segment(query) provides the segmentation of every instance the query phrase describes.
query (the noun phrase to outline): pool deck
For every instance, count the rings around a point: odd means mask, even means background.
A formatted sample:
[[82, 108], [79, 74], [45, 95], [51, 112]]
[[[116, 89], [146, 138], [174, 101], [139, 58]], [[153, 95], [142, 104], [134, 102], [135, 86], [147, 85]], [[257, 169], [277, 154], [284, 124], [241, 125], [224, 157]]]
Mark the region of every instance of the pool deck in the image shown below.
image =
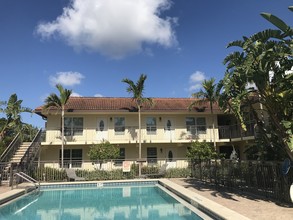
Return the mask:
[[[239, 220], [243, 219], [262, 220], [266, 219], [267, 220], [285, 220], [292, 219], [293, 213], [293, 204], [280, 204], [254, 195], [241, 193], [234, 190], [224, 189], [217, 189], [213, 186], [195, 181], [191, 179], [159, 179], [164, 186], [166, 184], [169, 189], [178, 191], [183, 197], [187, 196], [193, 200], [192, 203], [196, 206], [206, 206], [213, 211], [225, 216], [226, 219], [235, 219]], [[18, 194], [24, 194], [25, 190], [23, 189], [12, 189], [3, 181], [0, 190], [0, 201], [6, 198], [8, 199]]]
[[185, 189], [195, 193], [218, 204], [228, 208], [250, 219], [255, 220], [288, 220], [293, 218], [293, 204], [281, 204], [262, 197], [250, 194], [246, 194], [242, 192], [236, 190], [220, 188], [216, 188], [212, 185], [204, 184], [194, 180], [190, 179], [169, 179], [173, 182], [185, 188]]

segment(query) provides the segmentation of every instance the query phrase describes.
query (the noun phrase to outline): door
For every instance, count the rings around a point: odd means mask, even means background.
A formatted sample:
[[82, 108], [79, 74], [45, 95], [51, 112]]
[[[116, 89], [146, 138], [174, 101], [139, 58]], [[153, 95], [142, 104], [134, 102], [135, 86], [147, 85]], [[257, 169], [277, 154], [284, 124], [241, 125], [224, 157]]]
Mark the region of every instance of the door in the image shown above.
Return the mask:
[[174, 148], [168, 148], [167, 147], [166, 152], [167, 156], [166, 154], [167, 162], [168, 166], [166, 167], [171, 168], [176, 168], [176, 160], [174, 159], [175, 155]]
[[101, 141], [103, 140], [107, 140], [108, 138], [108, 129], [107, 122], [106, 118], [98, 118], [97, 121], [97, 139]]
[[170, 141], [174, 139], [175, 138], [174, 135], [174, 120], [171, 118], [166, 118], [164, 121], [164, 132], [165, 140], [170, 140]]

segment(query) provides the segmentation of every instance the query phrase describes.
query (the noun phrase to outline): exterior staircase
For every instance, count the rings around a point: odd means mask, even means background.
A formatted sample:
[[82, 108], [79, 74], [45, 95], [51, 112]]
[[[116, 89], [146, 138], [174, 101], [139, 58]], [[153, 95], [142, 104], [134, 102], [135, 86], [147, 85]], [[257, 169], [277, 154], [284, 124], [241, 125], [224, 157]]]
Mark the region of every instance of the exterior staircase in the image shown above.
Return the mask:
[[2, 180], [9, 180], [10, 176], [11, 176], [15, 169], [19, 172], [19, 171], [24, 172], [32, 165], [39, 152], [41, 144], [40, 144], [42, 136], [42, 130], [40, 129], [36, 135], [32, 142], [22, 142], [22, 140], [19, 134], [18, 134], [10, 144], [0, 156], [0, 172]]
[[21, 143], [19, 147], [16, 151], [14, 155], [12, 157], [10, 161], [10, 163], [14, 163], [18, 164], [22, 161], [21, 160], [24, 156], [28, 149], [31, 144], [31, 142], [25, 142]]

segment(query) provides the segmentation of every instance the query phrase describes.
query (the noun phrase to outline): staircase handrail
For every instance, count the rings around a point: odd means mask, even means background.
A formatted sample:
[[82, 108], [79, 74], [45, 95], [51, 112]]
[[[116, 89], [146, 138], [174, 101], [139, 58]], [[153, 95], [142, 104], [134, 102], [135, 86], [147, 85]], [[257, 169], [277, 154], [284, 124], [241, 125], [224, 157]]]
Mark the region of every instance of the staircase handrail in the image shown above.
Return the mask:
[[39, 151], [40, 147], [40, 141], [42, 133], [42, 129], [38, 129], [40, 130], [38, 131], [30, 145], [26, 151], [23, 157], [21, 158], [20, 165], [23, 168], [24, 165], [28, 166], [35, 158]]
[[[39, 182], [25, 173], [23, 172], [17, 172], [19, 173], [15, 173], [14, 176], [18, 176], [27, 181], [33, 184], [34, 184], [34, 185], [36, 189], [40, 189], [40, 182]], [[12, 190], [13, 188], [13, 183], [12, 185]], [[38, 186], [37, 184], [38, 182]], [[17, 185], [17, 182], [16, 183]]]
[[14, 138], [9, 145], [4, 151], [1, 155], [0, 158], [0, 162], [9, 162], [11, 158], [14, 154], [20, 145], [21, 144], [20, 131]]
[[31, 181], [35, 183], [37, 183], [39, 182], [27, 174], [23, 172], [21, 172], [17, 173], [25, 177]]

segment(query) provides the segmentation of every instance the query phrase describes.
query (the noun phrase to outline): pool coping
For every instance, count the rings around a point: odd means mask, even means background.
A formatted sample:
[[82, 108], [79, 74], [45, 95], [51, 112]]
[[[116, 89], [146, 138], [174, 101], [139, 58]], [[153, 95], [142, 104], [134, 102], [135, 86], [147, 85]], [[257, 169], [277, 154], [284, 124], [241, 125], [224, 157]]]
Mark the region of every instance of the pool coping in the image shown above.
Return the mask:
[[181, 186], [167, 179], [158, 179], [159, 183], [169, 190], [188, 202], [189, 203], [203, 212], [207, 214], [216, 219], [239, 220], [248, 220], [250, 219], [246, 217], [213, 201], [204, 197]]
[[[65, 182], [60, 182], [52, 183], [48, 182], [39, 184], [41, 189], [63, 188], [72, 186], [77, 185], [84, 186], [84, 185], [96, 187], [103, 187], [104, 182], [109, 186], [120, 186], [132, 184], [136, 184], [146, 183], [148, 184], [153, 183], [157, 183], [161, 185], [175, 194], [190, 204], [213, 218], [217, 219], [238, 220], [248, 220], [248, 218], [211, 200], [206, 198], [179, 185], [167, 179], [135, 179], [131, 180], [116, 180], [94, 181], [87, 181]], [[17, 198], [23, 195], [32, 190], [33, 189], [28, 187], [20, 189], [13, 189], [5, 193], [1, 194], [0, 202], [0, 206]]]

